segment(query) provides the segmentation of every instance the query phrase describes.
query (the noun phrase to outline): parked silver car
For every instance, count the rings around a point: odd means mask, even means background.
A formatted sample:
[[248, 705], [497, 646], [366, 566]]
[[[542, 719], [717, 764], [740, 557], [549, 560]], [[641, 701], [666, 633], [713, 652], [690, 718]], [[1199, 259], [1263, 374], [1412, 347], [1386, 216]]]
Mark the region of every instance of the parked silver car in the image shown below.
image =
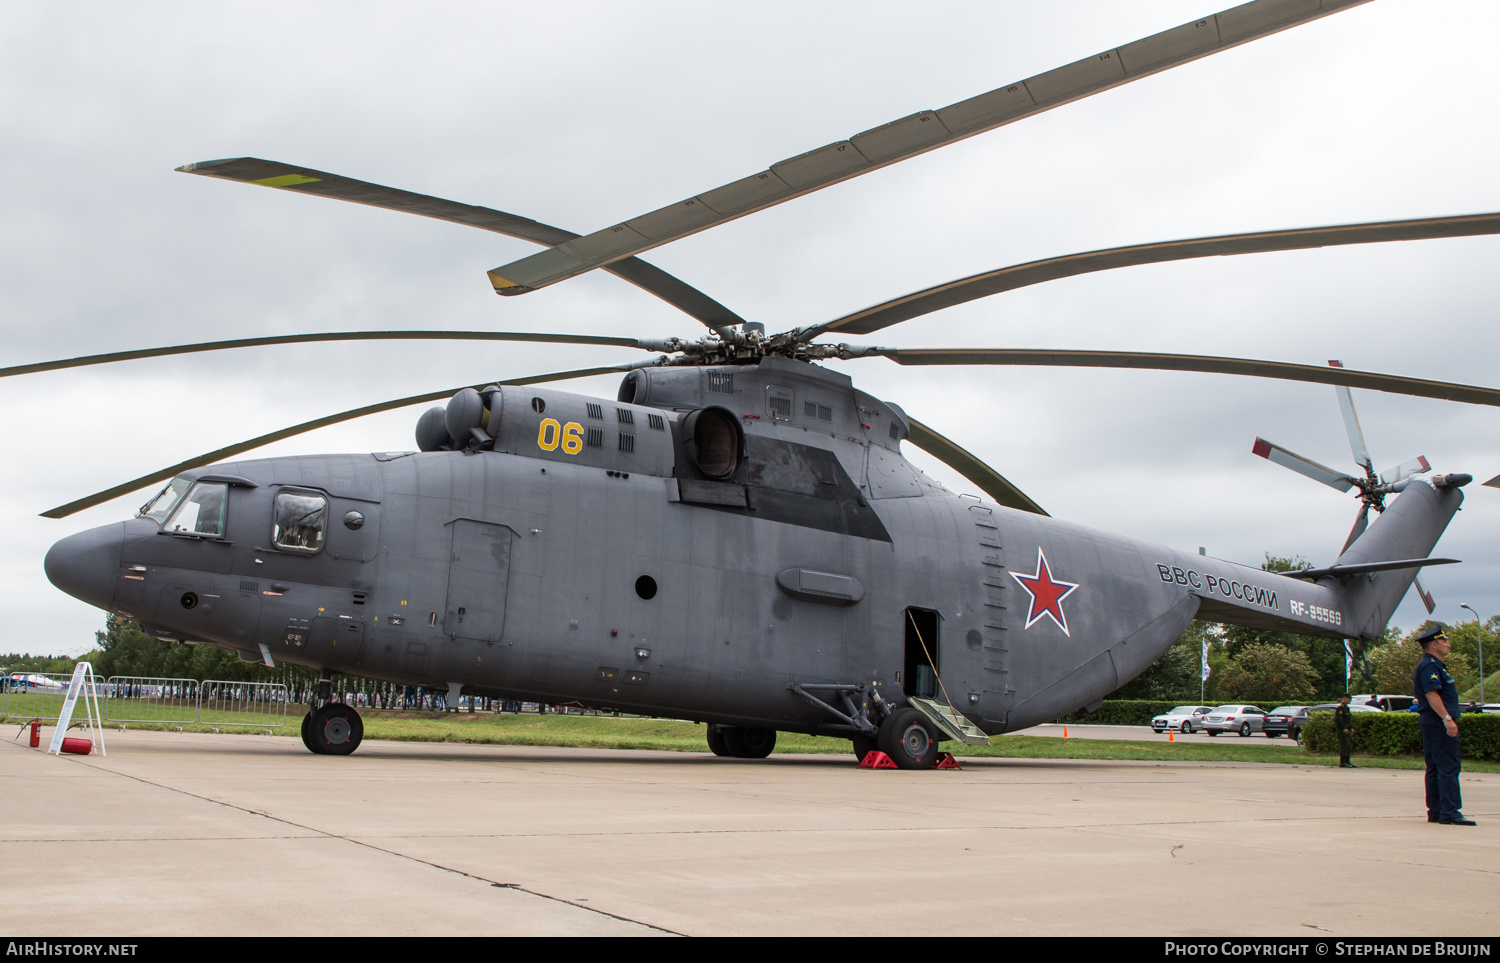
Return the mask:
[[1164, 714], [1156, 716], [1151, 720], [1151, 727], [1158, 733], [1175, 730], [1185, 734], [1193, 733], [1202, 727], [1202, 718], [1212, 711], [1212, 707], [1189, 705], [1176, 707]]
[[1203, 720], [1202, 728], [1209, 736], [1216, 736], [1222, 732], [1238, 732], [1241, 737], [1248, 737], [1254, 732], [1261, 731], [1266, 714], [1264, 710], [1252, 705], [1232, 704], [1215, 707]]

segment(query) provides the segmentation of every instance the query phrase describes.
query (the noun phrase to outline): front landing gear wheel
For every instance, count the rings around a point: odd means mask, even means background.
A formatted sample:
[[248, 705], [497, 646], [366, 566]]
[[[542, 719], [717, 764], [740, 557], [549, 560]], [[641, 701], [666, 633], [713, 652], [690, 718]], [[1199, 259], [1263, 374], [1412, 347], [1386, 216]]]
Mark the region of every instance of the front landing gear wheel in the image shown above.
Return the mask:
[[900, 769], [931, 769], [936, 762], [939, 752], [938, 735], [930, 721], [918, 709], [907, 707], [895, 711], [882, 722], [879, 734], [880, 747]]
[[724, 728], [710, 724], [707, 730], [706, 735], [707, 744], [713, 754], [720, 757], [728, 757], [730, 753], [724, 734]]
[[304, 714], [301, 725], [301, 738], [306, 748], [310, 751], [316, 753], [321, 752], [314, 744], [310, 737], [310, 729], [311, 717], [314, 711], [310, 708], [308, 712]]
[[879, 750], [879, 744], [877, 738], [862, 734], [855, 734], [852, 738], [852, 747], [857, 758], [862, 762], [870, 752]]
[[340, 704], [330, 703], [311, 713], [307, 720], [305, 741], [311, 750], [319, 754], [347, 755], [355, 751], [362, 740], [363, 732], [362, 720], [353, 708]]
[[723, 731], [724, 740], [731, 756], [746, 759], [762, 759], [771, 754], [776, 742], [776, 731], [772, 729], [741, 727], [726, 727]]

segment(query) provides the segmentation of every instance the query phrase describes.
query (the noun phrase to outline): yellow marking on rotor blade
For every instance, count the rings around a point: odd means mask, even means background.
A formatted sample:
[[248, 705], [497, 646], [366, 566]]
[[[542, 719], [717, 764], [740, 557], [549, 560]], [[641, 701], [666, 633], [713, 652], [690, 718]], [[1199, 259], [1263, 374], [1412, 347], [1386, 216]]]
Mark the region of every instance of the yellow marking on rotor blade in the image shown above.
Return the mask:
[[286, 174], [252, 181], [253, 184], [270, 187], [281, 188], [320, 181], [320, 178], [310, 177], [298, 174]]
[[518, 283], [509, 280], [491, 271], [487, 272], [493, 286], [497, 291], [504, 288], [517, 287]]

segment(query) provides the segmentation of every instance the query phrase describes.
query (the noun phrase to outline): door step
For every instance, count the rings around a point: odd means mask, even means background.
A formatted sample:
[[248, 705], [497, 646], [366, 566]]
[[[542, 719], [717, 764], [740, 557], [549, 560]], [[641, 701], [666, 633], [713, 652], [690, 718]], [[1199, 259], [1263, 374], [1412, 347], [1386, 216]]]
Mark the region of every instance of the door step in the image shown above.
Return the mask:
[[950, 706], [933, 700], [909, 696], [908, 702], [922, 713], [948, 736], [969, 745], [989, 745], [989, 736]]

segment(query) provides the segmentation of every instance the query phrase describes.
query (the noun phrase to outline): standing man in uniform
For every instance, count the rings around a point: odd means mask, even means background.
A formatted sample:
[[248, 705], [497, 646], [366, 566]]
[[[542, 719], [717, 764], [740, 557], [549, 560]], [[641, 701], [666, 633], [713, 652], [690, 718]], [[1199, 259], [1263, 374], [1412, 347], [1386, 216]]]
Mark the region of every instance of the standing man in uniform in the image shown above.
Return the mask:
[[1346, 693], [1340, 696], [1338, 707], [1334, 711], [1334, 725], [1338, 736], [1340, 759], [1339, 766], [1345, 768], [1356, 768], [1350, 760], [1352, 737], [1352, 713], [1349, 708], [1350, 696]]
[[1452, 649], [1443, 629], [1439, 627], [1421, 635], [1416, 640], [1424, 652], [1414, 672], [1414, 691], [1419, 703], [1419, 716], [1426, 767], [1425, 783], [1428, 821], [1451, 825], [1474, 826], [1475, 822], [1462, 816], [1459, 777], [1461, 765], [1457, 722], [1458, 700], [1455, 682], [1442, 661]]

